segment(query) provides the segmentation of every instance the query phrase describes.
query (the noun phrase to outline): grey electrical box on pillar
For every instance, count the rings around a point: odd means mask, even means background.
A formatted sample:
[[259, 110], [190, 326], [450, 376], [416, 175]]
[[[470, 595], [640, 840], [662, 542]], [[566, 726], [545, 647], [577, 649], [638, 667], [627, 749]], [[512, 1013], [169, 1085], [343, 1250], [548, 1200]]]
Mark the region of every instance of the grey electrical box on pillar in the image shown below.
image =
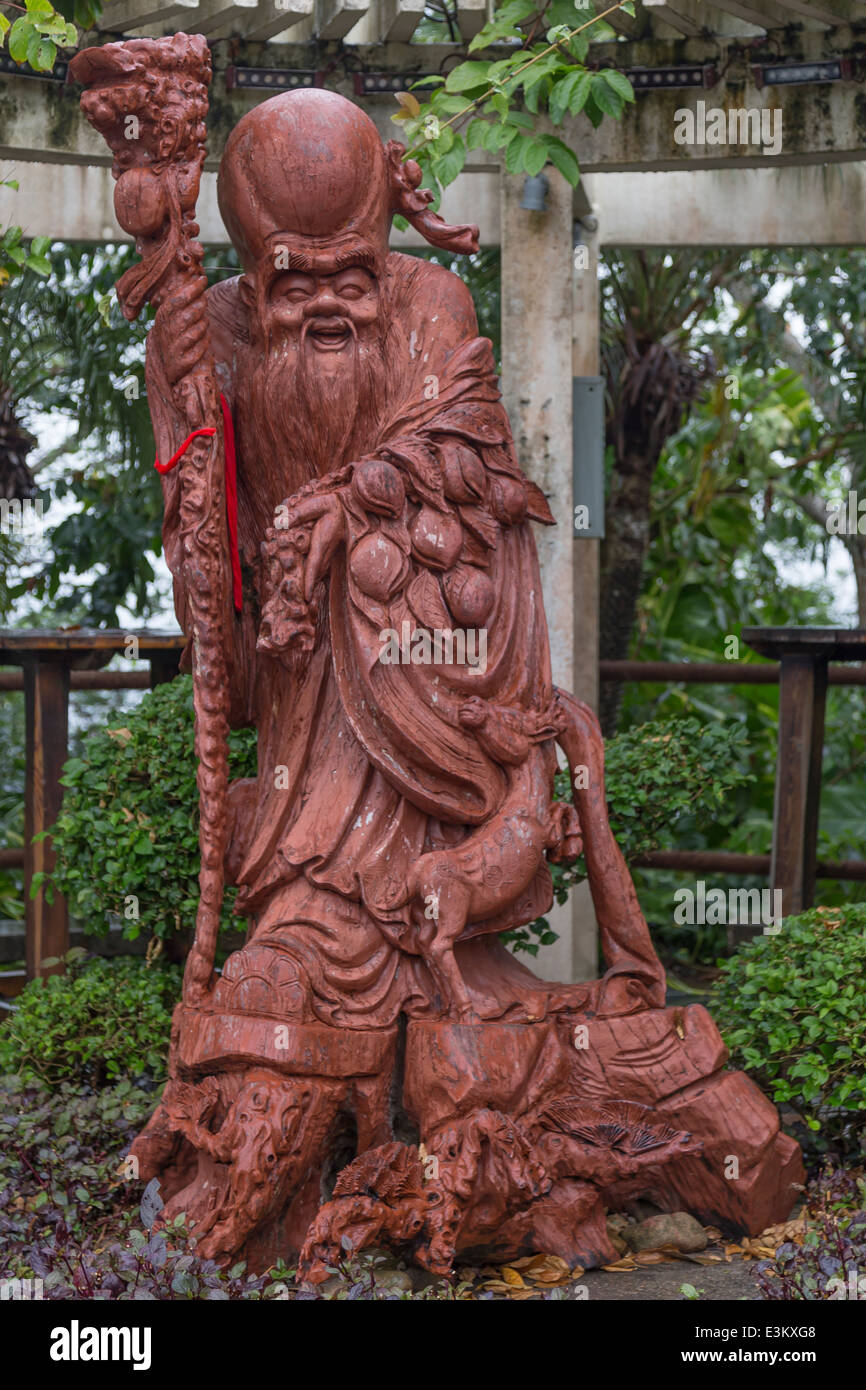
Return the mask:
[[573, 378], [573, 534], [575, 538], [604, 538], [604, 467], [605, 445], [604, 416], [604, 379], [600, 377]]

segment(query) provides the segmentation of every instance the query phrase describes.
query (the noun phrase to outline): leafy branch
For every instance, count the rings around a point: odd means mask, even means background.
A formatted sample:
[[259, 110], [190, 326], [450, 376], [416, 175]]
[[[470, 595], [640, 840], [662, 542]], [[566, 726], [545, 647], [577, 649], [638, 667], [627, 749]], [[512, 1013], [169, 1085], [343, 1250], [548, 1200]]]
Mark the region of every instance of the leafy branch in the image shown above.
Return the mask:
[[[101, 0], [61, 0], [60, 8], [56, 9], [50, 0], [25, 0], [23, 5], [10, 0], [0, 0], [0, 49], [5, 45], [12, 60], [21, 67], [25, 64], [37, 72], [52, 72], [60, 50], [77, 48], [79, 37], [76, 22], [87, 27], [95, 23], [101, 13]], [[46, 254], [50, 244], [49, 238], [36, 238], [26, 248], [20, 226], [10, 225], [0, 237], [0, 290], [18, 272], [28, 269], [44, 277], [50, 273], [51, 266]], [[17, 179], [0, 180], [0, 188], [19, 189]], [[12, 20], [6, 11], [17, 13]]]
[[[563, 139], [539, 127], [545, 115], [557, 127], [568, 116], [584, 112], [596, 128], [607, 115], [618, 119], [635, 94], [626, 75], [612, 67], [593, 69], [585, 64], [592, 38], [606, 37], [605, 17], [617, 12], [633, 15], [633, 0], [618, 0], [598, 14], [590, 0], [547, 0], [540, 8], [535, 0], [506, 0], [467, 47], [470, 54], [500, 43], [520, 44], [507, 59], [463, 61], [446, 76], [423, 77], [411, 91], [396, 94], [401, 110], [391, 118], [404, 126], [409, 148], [407, 157], [417, 160], [424, 170], [426, 183], [437, 191], [452, 182], [463, 169], [469, 149], [485, 149], [493, 153], [504, 152], [506, 173], [537, 175], [551, 162], [574, 187], [581, 177], [577, 156]], [[534, 40], [540, 22], [548, 22], [544, 42]], [[427, 99], [422, 103], [414, 93], [418, 89]], [[577, 23], [581, 12], [590, 16]]]

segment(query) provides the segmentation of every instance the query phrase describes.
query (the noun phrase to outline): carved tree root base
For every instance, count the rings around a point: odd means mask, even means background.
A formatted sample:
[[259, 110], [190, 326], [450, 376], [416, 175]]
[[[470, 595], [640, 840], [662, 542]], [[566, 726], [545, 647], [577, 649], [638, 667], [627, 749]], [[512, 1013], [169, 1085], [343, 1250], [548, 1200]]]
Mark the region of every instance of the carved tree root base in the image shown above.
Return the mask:
[[[402, 1102], [422, 1141], [418, 1148], [393, 1140], [390, 1098], [397, 1030], [352, 1035], [352, 1049], [341, 1030], [296, 1025], [290, 1051], [262, 1047], [277, 1031], [267, 1019], [180, 1010], [177, 1022], [184, 1043], [181, 1057], [173, 1048], [172, 1078], [157, 1112], [134, 1146], [143, 1179], [160, 1175], [167, 1200], [163, 1220], [185, 1210], [204, 1254], [225, 1263], [243, 1256], [255, 1270], [299, 1256], [302, 1274], [313, 1282], [324, 1279], [347, 1246], [390, 1245], [435, 1274], [450, 1274], [456, 1256], [509, 1258], [533, 1252], [555, 1253], [572, 1265], [597, 1266], [617, 1258], [604, 1224], [606, 1211], [641, 1196], [665, 1210], [685, 1209], [730, 1231], [754, 1233], [787, 1217], [804, 1176], [799, 1148], [779, 1132], [778, 1112], [744, 1074], [724, 1071], [725, 1049], [707, 1011], [697, 1006], [604, 1018], [563, 1012], [537, 1024], [408, 1023]], [[351, 1074], [349, 1056], [364, 1058], [369, 1075]]]

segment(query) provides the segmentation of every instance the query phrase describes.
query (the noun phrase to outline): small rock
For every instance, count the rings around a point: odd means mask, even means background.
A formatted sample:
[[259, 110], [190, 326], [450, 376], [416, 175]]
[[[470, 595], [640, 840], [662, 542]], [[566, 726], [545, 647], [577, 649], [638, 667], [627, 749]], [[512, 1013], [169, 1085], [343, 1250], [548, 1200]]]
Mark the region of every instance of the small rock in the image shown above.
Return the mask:
[[408, 1271], [394, 1267], [387, 1267], [374, 1269], [374, 1279], [377, 1286], [385, 1288], [393, 1292], [412, 1292], [414, 1287], [412, 1276]]
[[611, 1213], [606, 1216], [606, 1222], [608, 1233], [611, 1234], [621, 1235], [623, 1232], [631, 1223], [626, 1215], [622, 1213]]
[[627, 1217], [620, 1213], [607, 1214], [606, 1223], [608, 1235], [617, 1253], [621, 1256], [627, 1252], [628, 1246], [624, 1237], [625, 1230], [630, 1224]]
[[704, 1227], [692, 1216], [684, 1211], [653, 1216], [627, 1229], [623, 1234], [631, 1249], [636, 1253], [655, 1250], [664, 1245], [670, 1245], [684, 1253], [696, 1253], [705, 1249], [708, 1241]]

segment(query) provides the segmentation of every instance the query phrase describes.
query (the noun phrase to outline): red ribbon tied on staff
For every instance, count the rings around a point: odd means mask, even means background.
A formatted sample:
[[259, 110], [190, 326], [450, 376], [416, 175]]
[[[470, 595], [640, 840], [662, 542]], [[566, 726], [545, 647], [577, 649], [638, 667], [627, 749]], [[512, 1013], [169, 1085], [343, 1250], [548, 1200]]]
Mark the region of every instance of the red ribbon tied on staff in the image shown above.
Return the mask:
[[[220, 398], [223, 420], [225, 452], [225, 478], [226, 508], [232, 576], [233, 605], [238, 614], [242, 611], [242, 581], [238, 542], [237, 487], [237, 471], [235, 437], [231, 412], [225, 397], [221, 394]], [[157, 455], [154, 466], [159, 474], [166, 475], [178, 465], [194, 440], [202, 436], [213, 437], [217, 432], [215, 427], [203, 427], [192, 432], [166, 463], [161, 463]]]

